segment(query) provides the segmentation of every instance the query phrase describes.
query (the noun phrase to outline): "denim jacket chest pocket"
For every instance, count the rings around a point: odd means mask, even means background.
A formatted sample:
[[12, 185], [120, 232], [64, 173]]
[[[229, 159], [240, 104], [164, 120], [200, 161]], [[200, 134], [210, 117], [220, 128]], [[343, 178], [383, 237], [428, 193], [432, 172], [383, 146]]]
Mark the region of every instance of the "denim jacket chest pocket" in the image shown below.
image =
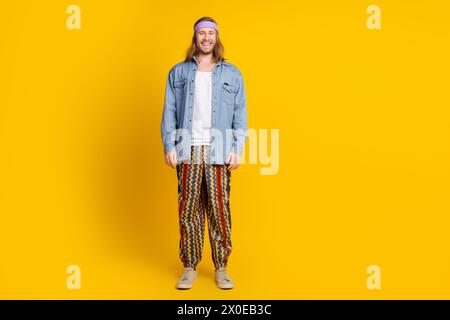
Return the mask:
[[221, 86], [221, 101], [228, 107], [233, 107], [237, 90], [237, 87], [227, 82], [223, 82]]
[[187, 78], [185, 79], [177, 80], [174, 82], [174, 86], [176, 98], [177, 101], [184, 101], [184, 98], [186, 94], [186, 90]]
[[[188, 85], [188, 79], [187, 78], [179, 80], [174, 81], [173, 87], [174, 86], [176, 117], [176, 119], [180, 119], [179, 120], [183, 119], [185, 113], [184, 106], [186, 102], [187, 91]], [[177, 126], [178, 128], [178, 123]]]

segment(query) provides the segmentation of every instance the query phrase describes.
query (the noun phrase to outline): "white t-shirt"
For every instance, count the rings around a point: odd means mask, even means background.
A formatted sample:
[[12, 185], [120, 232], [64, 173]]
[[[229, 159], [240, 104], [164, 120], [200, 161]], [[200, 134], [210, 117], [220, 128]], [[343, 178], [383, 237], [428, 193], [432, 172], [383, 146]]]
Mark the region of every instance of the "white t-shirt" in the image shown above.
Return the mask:
[[197, 71], [195, 78], [194, 103], [193, 116], [191, 145], [210, 145], [211, 137], [211, 115], [212, 85], [211, 76], [212, 72], [205, 72]]

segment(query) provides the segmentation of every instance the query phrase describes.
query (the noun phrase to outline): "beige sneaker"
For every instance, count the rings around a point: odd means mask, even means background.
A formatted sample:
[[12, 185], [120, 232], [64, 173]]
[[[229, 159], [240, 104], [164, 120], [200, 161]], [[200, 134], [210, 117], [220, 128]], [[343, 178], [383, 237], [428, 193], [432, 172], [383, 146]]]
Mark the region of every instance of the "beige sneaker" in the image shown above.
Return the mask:
[[191, 289], [195, 280], [197, 276], [197, 271], [193, 269], [195, 268], [189, 267], [185, 267], [184, 270], [183, 274], [179, 280], [176, 286], [177, 289]]
[[215, 277], [217, 286], [221, 289], [232, 289], [234, 286], [233, 282], [230, 278], [227, 272], [226, 268], [222, 267], [223, 268], [218, 268], [215, 272]]

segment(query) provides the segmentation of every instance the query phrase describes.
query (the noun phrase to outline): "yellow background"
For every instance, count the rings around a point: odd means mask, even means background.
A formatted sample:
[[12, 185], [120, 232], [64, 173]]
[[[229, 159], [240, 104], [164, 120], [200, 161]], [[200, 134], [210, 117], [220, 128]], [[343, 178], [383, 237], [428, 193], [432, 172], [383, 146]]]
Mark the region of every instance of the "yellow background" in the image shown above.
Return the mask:
[[[95, 298], [150, 299], [207, 298], [339, 299], [450, 298], [449, 211], [450, 122], [448, 84], [450, 68], [448, 1], [186, 1], [46, 1], [2, 2], [0, 25], [0, 146], [0, 215], [0, 298], [88, 299]], [[228, 60], [241, 68], [246, 86], [250, 129], [280, 129], [280, 170], [273, 176], [259, 175], [262, 164], [246, 164], [233, 172], [231, 190], [233, 251], [228, 266], [236, 287], [233, 291], [220, 291], [214, 284], [209, 244], [206, 240], [197, 283], [191, 291], [176, 291], [174, 286], [182, 270], [178, 255], [177, 185], [175, 171], [164, 164], [160, 128], [165, 80], [170, 67], [184, 58], [195, 20], [208, 14], [218, 21]], [[382, 30], [368, 30], [366, 8], [373, 3], [381, 7]], [[368, 290], [366, 268], [373, 264], [381, 267], [382, 290]], [[81, 30], [68, 30], [66, 8], [72, 3], [81, 7]], [[81, 290], [66, 289], [67, 265], [81, 266]]]

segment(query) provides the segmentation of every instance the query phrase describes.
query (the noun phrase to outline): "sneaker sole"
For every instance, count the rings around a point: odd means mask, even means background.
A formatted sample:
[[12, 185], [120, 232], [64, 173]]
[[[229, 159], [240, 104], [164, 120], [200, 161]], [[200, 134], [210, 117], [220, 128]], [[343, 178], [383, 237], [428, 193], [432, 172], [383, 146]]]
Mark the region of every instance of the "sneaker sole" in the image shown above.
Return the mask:
[[187, 287], [183, 287], [177, 286], [176, 289], [181, 290], [188, 290], [192, 288], [192, 286]]
[[225, 290], [229, 290], [234, 288], [234, 285], [229, 286], [225, 285], [220, 285], [217, 283], [216, 283], [219, 289]]

